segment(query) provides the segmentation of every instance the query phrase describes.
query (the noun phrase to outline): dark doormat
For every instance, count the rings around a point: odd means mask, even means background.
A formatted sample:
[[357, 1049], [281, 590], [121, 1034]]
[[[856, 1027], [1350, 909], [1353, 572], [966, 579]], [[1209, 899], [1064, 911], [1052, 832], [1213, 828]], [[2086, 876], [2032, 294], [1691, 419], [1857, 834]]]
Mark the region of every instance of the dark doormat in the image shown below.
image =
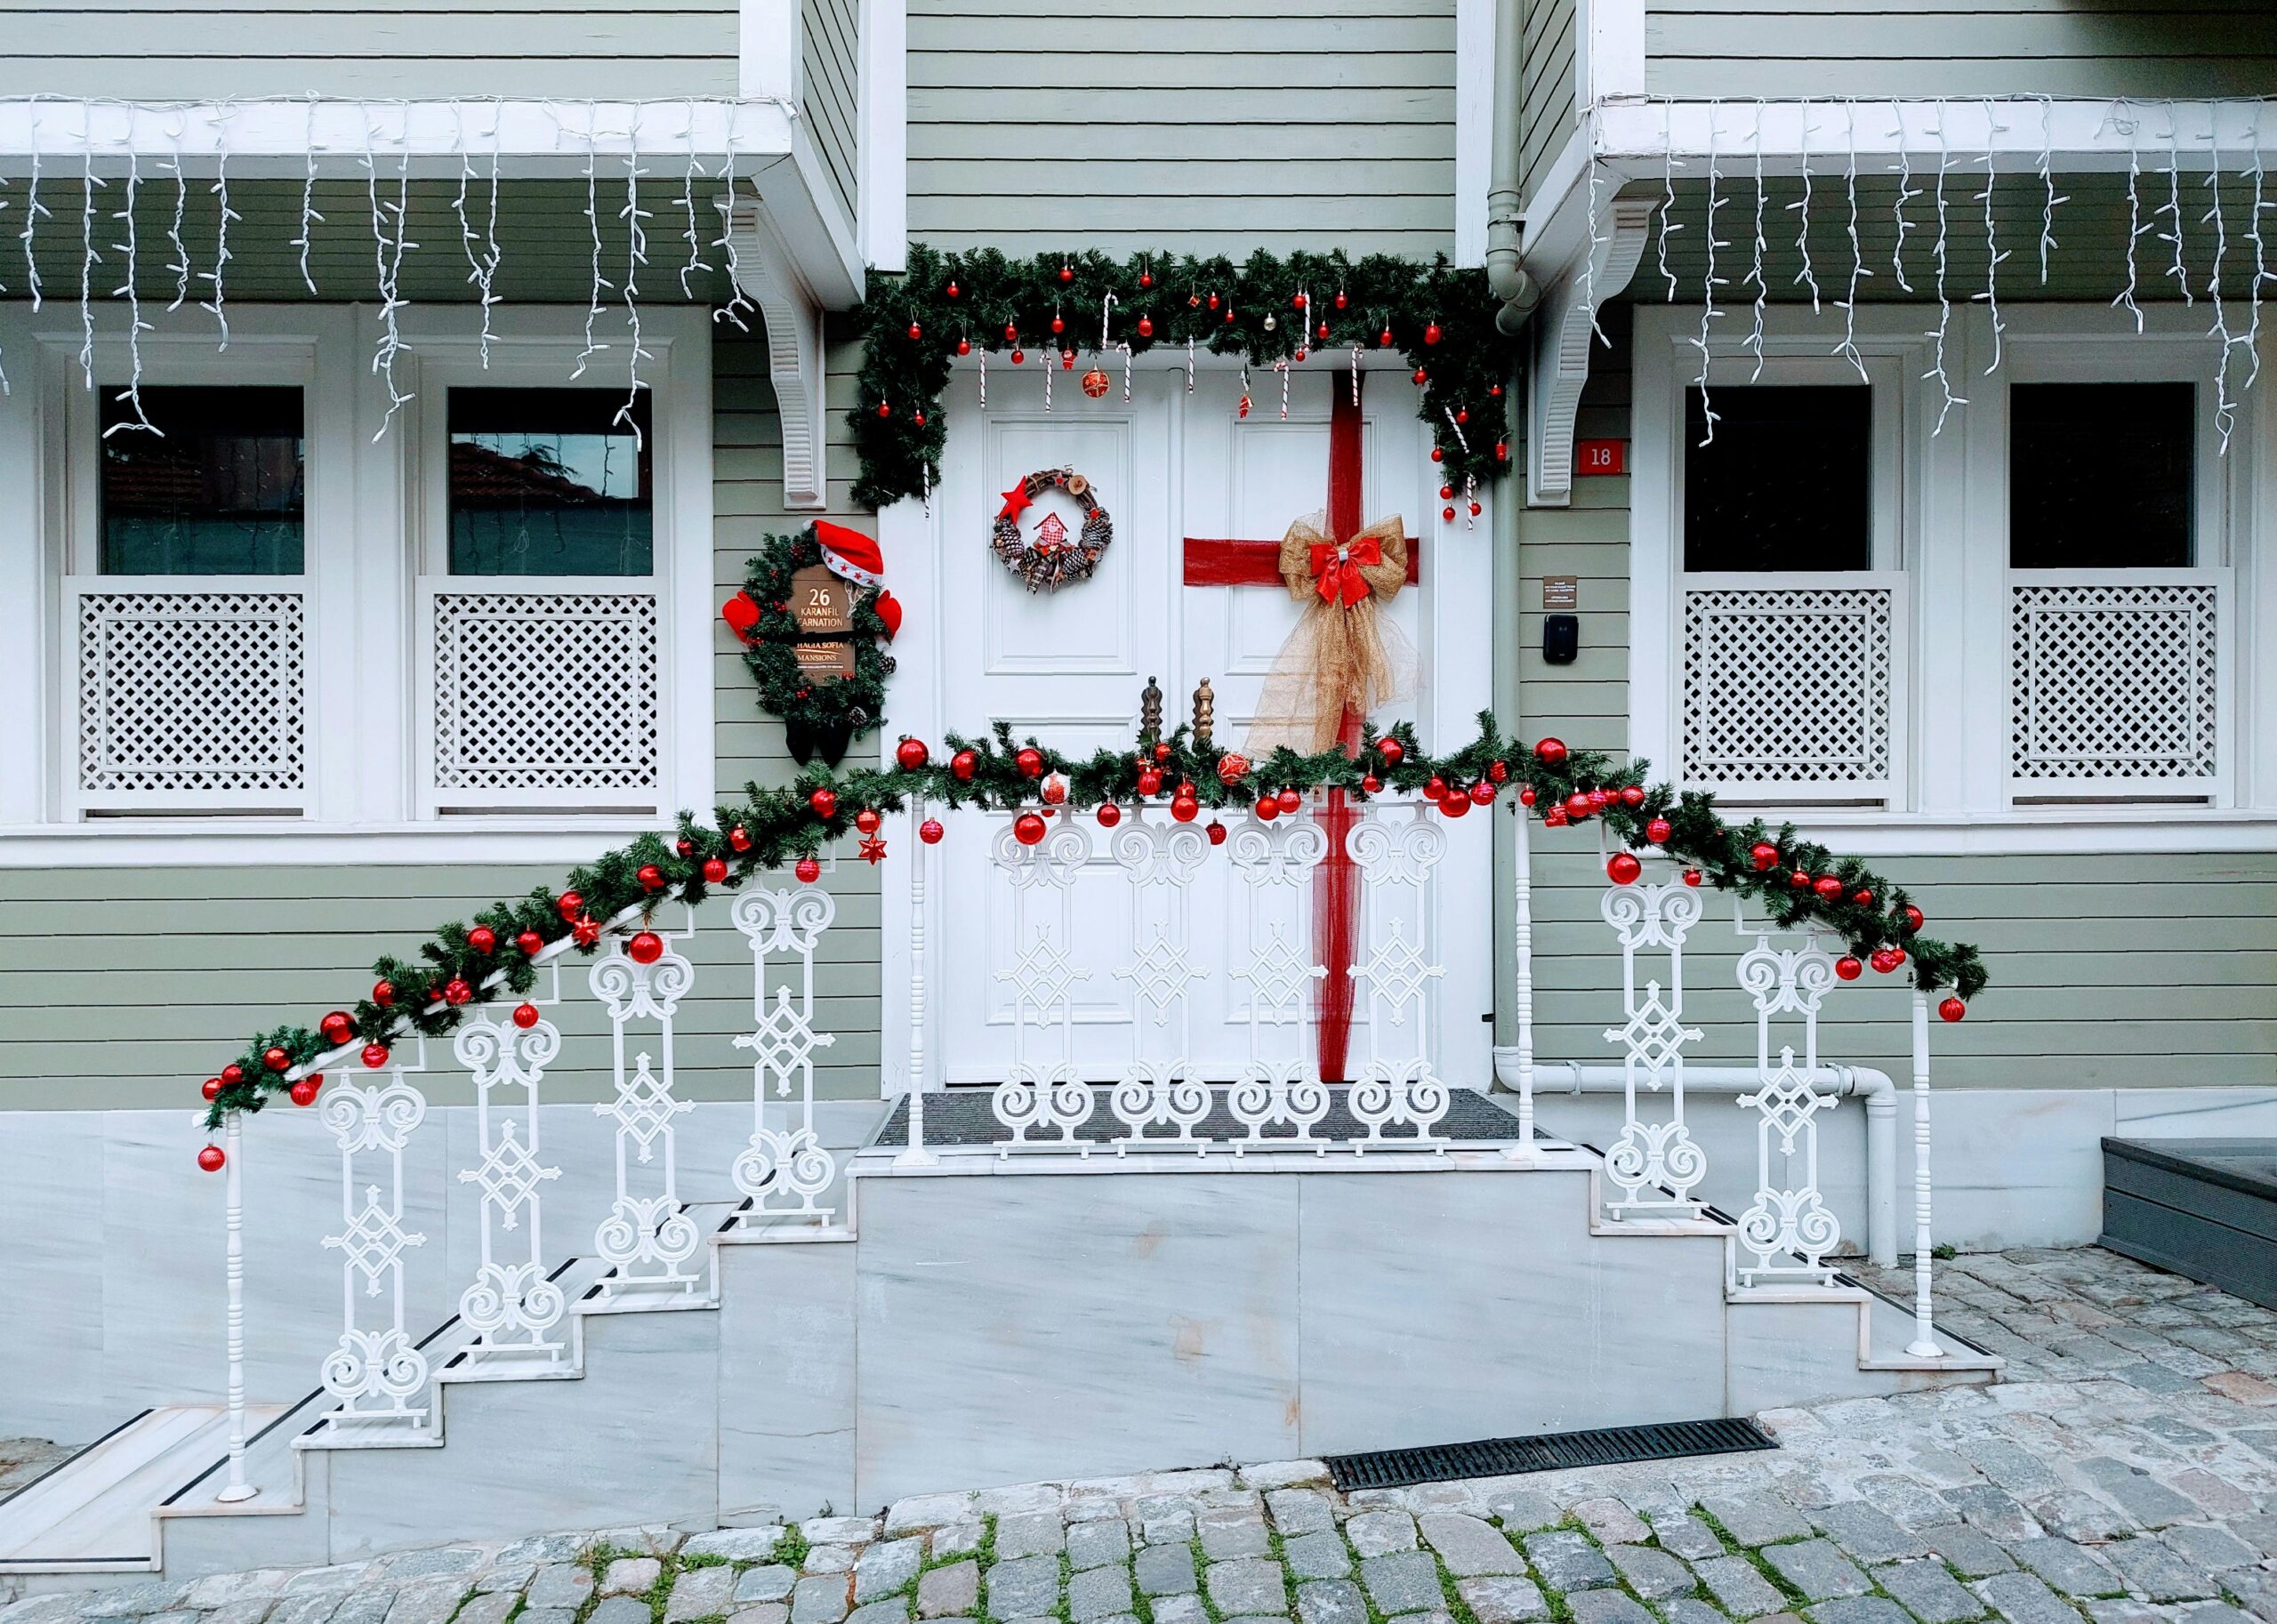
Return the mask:
[[1332, 1481], [1339, 1491], [1407, 1486], [1427, 1483], [1777, 1448], [1775, 1441], [1750, 1419], [1726, 1418], [1708, 1420], [1639, 1425], [1326, 1457]]

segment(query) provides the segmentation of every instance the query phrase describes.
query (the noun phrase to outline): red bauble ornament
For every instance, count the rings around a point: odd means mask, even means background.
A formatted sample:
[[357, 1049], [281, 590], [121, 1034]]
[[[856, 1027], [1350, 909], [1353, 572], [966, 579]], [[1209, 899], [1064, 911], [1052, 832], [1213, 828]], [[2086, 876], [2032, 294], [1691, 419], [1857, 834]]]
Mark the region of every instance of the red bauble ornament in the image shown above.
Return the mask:
[[1509, 768], [1506, 760], [1496, 760], [1489, 763], [1486, 777], [1493, 783], [1498, 784], [1507, 782], [1509, 776]]
[[1150, 767], [1141, 769], [1137, 776], [1137, 789], [1142, 796], [1153, 796], [1162, 792], [1163, 776], [1160, 771]]
[[947, 297], [953, 299], [958, 297], [960, 293], [959, 285], [953, 279], [947, 285], [945, 291]]
[[1388, 736], [1378, 741], [1377, 748], [1387, 766], [1396, 767], [1404, 758], [1404, 747], [1397, 737]]
[[1158, 762], [1166, 763], [1171, 759], [1173, 752], [1171, 745], [1166, 742], [1158, 742], [1155, 746], [1153, 752], [1154, 759]]
[[1613, 854], [1606, 864], [1607, 876], [1612, 882], [1618, 885], [1630, 885], [1641, 876], [1642, 864], [1631, 852], [1621, 851]]
[[375, 1041], [364, 1047], [359, 1057], [363, 1065], [369, 1069], [379, 1069], [388, 1063], [390, 1057], [389, 1048], [384, 1044]]
[[641, 865], [636, 873], [636, 879], [644, 889], [650, 891], [661, 890], [665, 883], [665, 877], [660, 867], [653, 864]]
[[473, 989], [464, 979], [454, 977], [447, 982], [442, 989], [442, 998], [447, 1004], [456, 1007], [471, 1001]]
[[1380, 347], [1389, 348], [1394, 342], [1394, 335], [1392, 330], [1387, 326], [1381, 330], [1379, 338]]
[[1017, 342], [1018, 332], [1016, 325], [1008, 322], [1004, 329], [1004, 339], [1007, 343]]
[[1840, 901], [1845, 888], [1841, 880], [1831, 874], [1819, 877], [1814, 887], [1815, 893], [1822, 900], [1830, 903]]
[[1040, 777], [1044, 771], [1044, 758], [1040, 751], [1033, 747], [1023, 747], [1016, 754], [1014, 759], [1017, 768], [1025, 778], [1034, 779]]
[[1151, 288], [1154, 281], [1149, 269], [1143, 269], [1139, 280], [1139, 285], [1143, 288]]
[[201, 1088], [202, 1097], [210, 1102], [217, 1098], [222, 1089], [221, 1080], [216, 1076], [207, 1079]]
[[896, 759], [897, 766], [905, 771], [915, 771], [923, 768], [929, 760], [929, 749], [923, 741], [905, 736], [897, 745]]
[[1427, 780], [1422, 792], [1428, 800], [1437, 801], [1447, 793], [1446, 781], [1439, 776], [1434, 775]]
[[1886, 947], [1876, 949], [1870, 956], [1869, 961], [1877, 973], [1888, 974], [1896, 968], [1896, 961], [1890, 949]]
[[566, 921], [572, 920], [583, 910], [583, 899], [581, 893], [573, 889], [564, 892], [556, 899], [556, 912]]
[[1428, 373], [1425, 368], [1419, 366], [1412, 374], [1412, 381], [1419, 388], [1428, 382]]
[[1260, 796], [1255, 805], [1254, 813], [1259, 820], [1268, 823], [1275, 820], [1281, 814], [1277, 797], [1269, 793]]
[[353, 1034], [353, 1021], [345, 1011], [335, 1010], [326, 1014], [319, 1025], [319, 1030], [326, 1041], [336, 1047], [347, 1042]]
[[1121, 808], [1115, 802], [1106, 801], [1099, 804], [1095, 812], [1095, 817], [1101, 827], [1110, 829], [1118, 825], [1122, 818]]
[[912, 320], [906, 330], [907, 337], [913, 342], [922, 337], [921, 324]]
[[968, 339], [961, 337], [958, 342], [956, 348], [956, 354], [960, 357], [969, 356], [970, 352], [970, 344]]
[[1452, 523], [1457, 516], [1454, 508], [1451, 505], [1443, 509], [1442, 514], [1443, 521]]
[[748, 852], [753, 845], [752, 838], [743, 825], [736, 825], [729, 831], [728, 838], [731, 848], [739, 854]]
[[1538, 760], [1546, 765], [1556, 766], [1566, 760], [1570, 753], [1566, 745], [1555, 736], [1543, 738], [1534, 747], [1533, 753]]
[[1207, 834], [1210, 843], [1213, 846], [1223, 846], [1227, 837], [1227, 831], [1222, 824], [1213, 819], [1207, 828]]
[[1750, 863], [1754, 870], [1758, 872], [1766, 872], [1775, 865], [1779, 859], [1778, 848], [1769, 842], [1758, 841], [1750, 848]]
[[1509, 451], [1507, 444], [1503, 442], [1497, 442], [1493, 447], [1495, 458], [1499, 462], [1507, 462], [1509, 458]]
[[1909, 904], [1903, 909], [1902, 913], [1905, 929], [1910, 933], [1918, 932], [1923, 926], [1926, 918], [1919, 908]]
[[664, 945], [661, 937], [653, 931], [643, 930], [633, 936], [627, 944], [626, 954], [637, 963], [647, 965], [656, 963], [663, 953]]
[[479, 925], [469, 931], [467, 939], [469, 947], [478, 954], [488, 955], [495, 951], [497, 941], [496, 933], [489, 927]]
[[371, 994], [372, 1001], [382, 1008], [392, 1008], [395, 999], [395, 990], [391, 982], [382, 979], [374, 984]]
[[1174, 820], [1182, 824], [1194, 822], [1200, 811], [1198, 800], [1191, 795], [1181, 795], [1173, 798], [1171, 808], [1171, 814]]
[[877, 415], [882, 419], [890, 417], [890, 404], [882, 400], [879, 404], [877, 409]]
[[289, 1097], [294, 1105], [303, 1107], [312, 1105], [318, 1097], [320, 1086], [320, 1078], [311, 1076], [300, 1079], [292, 1084], [289, 1090]]
[[1810, 888], [1813, 883], [1812, 876], [1806, 870], [1797, 869], [1790, 872], [1789, 878], [1790, 888], [1798, 890]]
[[1056, 314], [1050, 321], [1050, 330], [1055, 335], [1065, 332], [1065, 324], [1063, 319]]
[[1907, 961], [1908, 955], [1903, 948], [1893, 945], [1887, 950], [1893, 961], [1893, 968], [1902, 967]]
[[1530, 808], [1537, 804], [1539, 797], [1534, 786], [1528, 784], [1521, 787], [1518, 798], [1521, 805]]
[[1442, 338], [1442, 330], [1435, 321], [1427, 324], [1423, 335], [1423, 342], [1428, 345], [1436, 345]]
[[1016, 840], [1024, 846], [1035, 846], [1044, 839], [1047, 832], [1047, 824], [1041, 816], [1032, 812], [1022, 813], [1016, 820], [1013, 828]]
[[874, 833], [881, 824], [881, 816], [874, 808], [864, 808], [857, 813], [854, 820], [857, 829], [864, 833]]
[[1461, 792], [1454, 792], [1448, 795], [1438, 802], [1439, 808], [1444, 816], [1452, 818], [1465, 816], [1472, 806], [1468, 795]]
[[289, 1053], [282, 1048], [273, 1046], [264, 1050], [261, 1057], [264, 1066], [271, 1072], [281, 1073], [287, 1069], [292, 1062]]
[[1702, 872], [1695, 868], [1685, 870], [1683, 876], [1684, 883], [1688, 887], [1696, 888], [1702, 885], [1703, 878]]
[[1154, 327], [1150, 317], [1142, 315], [1138, 323], [1138, 332], [1141, 337], [1152, 337], [1154, 331]]
[[1837, 960], [1833, 967], [1834, 972], [1838, 978], [1845, 981], [1855, 981], [1863, 974], [1863, 964], [1856, 956], [1846, 954]]
[[1874, 901], [1874, 894], [1871, 889], [1862, 888], [1852, 896], [1851, 900], [1854, 905], [1861, 907], [1871, 907]]
[[545, 945], [543, 937], [535, 930], [525, 930], [518, 934], [516, 940], [517, 948], [526, 955], [534, 955], [542, 950]]
[[1672, 826], [1669, 820], [1663, 817], [1655, 817], [1648, 822], [1645, 828], [1646, 839], [1657, 845], [1665, 844], [1673, 833]]
[[1056, 806], [1065, 803], [1068, 796], [1070, 786], [1065, 774], [1055, 772], [1047, 776], [1042, 780], [1039, 790], [1039, 797], [1045, 804]]
[[1361, 785], [1364, 792], [1372, 794], [1380, 792], [1382, 787], [1380, 779], [1373, 773], [1364, 774]]
[[937, 819], [927, 818], [921, 825], [918, 832], [921, 841], [929, 845], [938, 844], [945, 836], [945, 827]]
[[1592, 812], [1602, 811], [1613, 800], [1612, 795], [1601, 787], [1593, 786], [1586, 792]]
[[1642, 806], [1645, 799], [1645, 792], [1640, 786], [1629, 785], [1622, 788], [1618, 793], [1624, 807], [1634, 809]]
[[970, 782], [974, 777], [977, 768], [977, 757], [975, 752], [968, 748], [955, 752], [951, 760], [951, 769], [953, 776], [963, 782]]
[[1565, 799], [1564, 808], [1569, 818], [1577, 821], [1584, 820], [1594, 808], [1587, 793], [1577, 791]]
[[1064, 284], [1072, 282], [1074, 274], [1071, 265], [1064, 263], [1059, 271], [1059, 280]]
[[226, 1154], [220, 1146], [209, 1144], [197, 1152], [197, 1163], [201, 1170], [210, 1173], [221, 1170], [226, 1164]]
[[1491, 783], [1483, 780], [1471, 784], [1468, 796], [1473, 804], [1482, 807], [1492, 805], [1496, 797], [1496, 791]]
[[826, 787], [820, 787], [813, 791], [809, 797], [809, 808], [817, 818], [827, 820], [834, 816], [837, 808], [837, 796], [833, 791]]
[[1019, 348], [1014, 348], [1010, 358], [1011, 365], [1018, 366], [1024, 364], [1025, 358], [1025, 350]]
[[1964, 1001], [1957, 996], [1948, 996], [1938, 1005], [1938, 1012], [1942, 1019], [1950, 1023], [1956, 1023], [1963, 1019], [1967, 1012], [1967, 1007]]
[[1251, 764], [1246, 757], [1235, 752], [1229, 752], [1219, 758], [1216, 770], [1221, 783], [1229, 788], [1237, 786], [1242, 779], [1250, 772]]
[[1302, 804], [1302, 796], [1293, 788], [1284, 787], [1277, 793], [1277, 802], [1282, 812], [1288, 814], [1293, 814], [1299, 811]]
[[716, 885], [724, 882], [728, 875], [729, 868], [725, 859], [712, 857], [705, 860], [702, 867], [702, 875], [706, 883]]
[[515, 1008], [511, 1017], [514, 1025], [520, 1029], [527, 1030], [535, 1025], [540, 1018], [540, 1010], [533, 1004], [525, 1001]]

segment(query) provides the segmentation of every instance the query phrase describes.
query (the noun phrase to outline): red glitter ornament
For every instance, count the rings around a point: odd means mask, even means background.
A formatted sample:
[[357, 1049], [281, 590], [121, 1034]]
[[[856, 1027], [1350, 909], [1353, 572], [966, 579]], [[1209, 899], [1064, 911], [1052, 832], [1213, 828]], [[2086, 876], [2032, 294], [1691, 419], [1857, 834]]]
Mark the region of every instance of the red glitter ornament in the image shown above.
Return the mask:
[[1647, 823], [1645, 830], [1646, 838], [1655, 844], [1664, 844], [1672, 836], [1672, 826], [1669, 820], [1663, 817], [1655, 817]]
[[1482, 780], [1472, 784], [1468, 792], [1468, 798], [1476, 805], [1484, 807], [1492, 805], [1497, 796], [1494, 787], [1491, 783]]
[[809, 807], [816, 816], [820, 819], [827, 820], [833, 816], [837, 808], [837, 797], [834, 792], [827, 787], [818, 787], [811, 792], [809, 798]]
[[928, 818], [919, 826], [919, 837], [923, 843], [929, 845], [938, 844], [945, 836], [945, 827], [937, 819]]
[[1210, 842], [1213, 847], [1223, 845], [1227, 838], [1227, 831], [1221, 823], [1214, 820], [1207, 826], [1207, 833]]
[[540, 1011], [534, 1004], [525, 1001], [517, 1006], [512, 1014], [513, 1024], [519, 1029], [527, 1030], [535, 1025], [540, 1018]]
[[1281, 810], [1287, 814], [1293, 814], [1299, 810], [1302, 804], [1302, 797], [1294, 788], [1285, 787], [1279, 792], [1276, 799]]
[[1095, 816], [1100, 827], [1111, 829], [1118, 825], [1122, 818], [1122, 810], [1115, 802], [1106, 801], [1099, 804], [1095, 812]]
[[388, 1063], [390, 1057], [389, 1047], [377, 1041], [366, 1045], [359, 1054], [362, 1065], [369, 1069], [379, 1069]]
[[718, 857], [706, 859], [702, 867], [702, 875], [706, 883], [716, 885], [724, 882], [728, 876], [729, 867], [725, 860]]
[[1815, 893], [1822, 900], [1830, 903], [1840, 901], [1845, 888], [1841, 880], [1837, 876], [1826, 875], [1819, 878], [1813, 888]]
[[210, 1173], [221, 1170], [226, 1164], [226, 1154], [217, 1146], [209, 1144], [197, 1152], [197, 1163], [200, 1169]]
[[1942, 1019], [1950, 1023], [1956, 1023], [1963, 1019], [1967, 1012], [1967, 1007], [1963, 1001], [1956, 996], [1948, 996], [1938, 1005], [1938, 1012]]
[[288, 1091], [292, 1103], [297, 1106], [305, 1107], [313, 1104], [318, 1096], [320, 1085], [320, 1079], [312, 1076], [302, 1078], [294, 1082]]
[[793, 868], [794, 876], [802, 882], [810, 884], [818, 880], [821, 872], [821, 865], [815, 856], [809, 855], [799, 858]]

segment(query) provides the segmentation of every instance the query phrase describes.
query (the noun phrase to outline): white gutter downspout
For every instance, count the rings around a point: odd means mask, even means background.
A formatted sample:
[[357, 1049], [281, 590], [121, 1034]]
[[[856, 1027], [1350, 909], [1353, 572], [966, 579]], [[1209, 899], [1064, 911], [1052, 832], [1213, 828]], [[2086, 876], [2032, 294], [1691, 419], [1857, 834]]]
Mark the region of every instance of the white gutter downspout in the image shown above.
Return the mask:
[[[1896, 1195], [1896, 1089], [1890, 1075], [1876, 1068], [1824, 1065], [1806, 1073], [1813, 1087], [1838, 1097], [1861, 1097], [1866, 1118], [1866, 1198], [1869, 1258], [1877, 1266], [1895, 1267], [1898, 1258]], [[1621, 1093], [1625, 1087], [1623, 1066], [1618, 1064], [1536, 1061], [1533, 1067], [1535, 1097], [1558, 1090], [1571, 1095]], [[1683, 1074], [1686, 1088], [1737, 1094], [1754, 1091], [1763, 1079], [1753, 1066], [1686, 1064]], [[1516, 1049], [1498, 1047], [1494, 1056], [1497, 1081], [1512, 1091], [1517, 1086]]]
[[1503, 304], [1497, 316], [1497, 326], [1506, 336], [1517, 337], [1540, 300], [1540, 290], [1522, 264], [1522, 119], [1524, 101], [1523, 60], [1525, 0], [1495, 0], [1492, 158], [1489, 181], [1484, 264], [1490, 289]]

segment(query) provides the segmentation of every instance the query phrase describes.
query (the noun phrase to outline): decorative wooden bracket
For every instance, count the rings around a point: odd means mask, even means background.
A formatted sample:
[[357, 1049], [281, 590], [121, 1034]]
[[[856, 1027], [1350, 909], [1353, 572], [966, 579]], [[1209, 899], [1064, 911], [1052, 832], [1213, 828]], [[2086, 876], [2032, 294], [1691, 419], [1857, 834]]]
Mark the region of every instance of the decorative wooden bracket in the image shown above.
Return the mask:
[[1657, 203], [1650, 198], [1613, 198], [1593, 223], [1587, 265], [1577, 264], [1549, 289], [1535, 324], [1535, 354], [1532, 374], [1527, 497], [1531, 506], [1564, 506], [1571, 501], [1577, 410], [1589, 372], [1597, 308], [1626, 287], [1637, 265]]
[[769, 370], [782, 429], [784, 503], [793, 511], [818, 511], [826, 507], [825, 414], [822, 309], [765, 204], [738, 205], [730, 228], [736, 249], [735, 271], [738, 286], [760, 310], [769, 356]]

